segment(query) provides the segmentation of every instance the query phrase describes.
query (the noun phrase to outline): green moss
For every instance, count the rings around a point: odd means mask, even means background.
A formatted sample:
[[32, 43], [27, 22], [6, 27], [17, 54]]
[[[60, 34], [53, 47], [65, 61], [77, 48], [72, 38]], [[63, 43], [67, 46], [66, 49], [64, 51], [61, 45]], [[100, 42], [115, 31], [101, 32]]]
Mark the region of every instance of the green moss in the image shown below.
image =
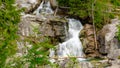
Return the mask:
[[116, 33], [117, 35], [118, 40], [120, 41], [120, 25], [118, 25], [117, 28], [118, 28], [118, 32]]
[[105, 59], [103, 58], [99, 58], [101, 57], [97, 58], [90, 58], [86, 61], [95, 62], [93, 61], [97, 62]]
[[118, 56], [118, 59], [120, 59], [120, 56]]

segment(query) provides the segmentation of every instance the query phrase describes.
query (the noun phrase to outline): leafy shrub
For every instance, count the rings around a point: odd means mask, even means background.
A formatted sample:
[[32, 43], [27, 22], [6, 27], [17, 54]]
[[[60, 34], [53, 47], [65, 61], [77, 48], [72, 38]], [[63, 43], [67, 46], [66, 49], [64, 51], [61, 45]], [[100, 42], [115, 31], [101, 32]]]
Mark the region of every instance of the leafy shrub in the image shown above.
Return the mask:
[[118, 0], [111, 0], [111, 3], [116, 6], [120, 6], [120, 1]]
[[18, 38], [17, 33], [18, 26], [17, 26], [20, 20], [20, 10], [17, 10], [15, 6], [13, 6], [14, 2], [14, 0], [0, 0], [0, 68], [3, 68], [5, 64], [7, 58], [11, 56], [16, 53], [17, 48], [16, 39]]
[[[102, 25], [108, 24], [111, 18], [114, 18], [114, 14], [112, 14], [109, 12], [107, 11], [113, 11], [110, 9], [114, 7], [108, 5], [112, 4], [114, 4], [110, 2], [113, 1], [115, 2], [116, 4], [118, 1], [119, 0], [114, 0], [116, 1], [112, 0], [111, 1], [105, 0], [95, 0], [97, 1], [93, 0], [58, 0], [59, 5], [62, 6], [67, 7], [65, 6], [70, 7], [69, 15], [70, 14], [77, 16], [80, 16], [78, 17], [85, 19], [83, 18], [90, 17], [92, 18], [92, 9], [93, 10], [94, 14], [94, 21], [97, 28], [101, 28], [104, 26]], [[94, 3], [94, 9], [93, 9], [92, 8], [92, 4]]]
[[28, 54], [25, 56], [23, 57], [25, 58], [27, 63], [31, 63], [29, 64], [30, 66], [28, 67], [32, 68], [36, 68], [36, 66], [40, 66], [50, 64], [48, 54], [49, 56], [49, 48], [53, 48], [53, 46], [54, 45], [50, 44], [50, 40], [47, 38], [42, 42], [32, 42], [31, 40], [32, 48], [28, 49]]

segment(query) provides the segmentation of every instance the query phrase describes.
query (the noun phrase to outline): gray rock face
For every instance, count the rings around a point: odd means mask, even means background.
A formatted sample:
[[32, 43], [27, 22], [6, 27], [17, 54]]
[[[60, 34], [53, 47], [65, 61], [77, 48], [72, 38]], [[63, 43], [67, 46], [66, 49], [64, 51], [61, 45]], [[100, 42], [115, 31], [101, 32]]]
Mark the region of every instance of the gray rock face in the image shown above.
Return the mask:
[[[16, 0], [16, 4], [18, 7], [19, 8], [25, 8], [25, 12], [28, 13], [33, 13], [31, 12], [35, 11], [35, 9], [37, 9], [40, 4], [43, 0]], [[45, 2], [50, 1], [50, 2], [52, 9], [56, 10], [55, 9], [57, 8], [58, 4], [56, 0], [44, 0]]]
[[16, 5], [20, 8], [25, 8], [25, 12], [29, 12], [32, 11], [32, 10], [37, 8], [41, 2], [41, 0], [16, 0]]
[[55, 39], [59, 39], [58, 42], [60, 41], [61, 42], [65, 37], [65, 29], [66, 31], [65, 27], [67, 27], [67, 20], [57, 17], [52, 17], [48, 19], [44, 20], [44, 19], [41, 18], [43, 17], [39, 17], [34, 15], [24, 15], [22, 18], [21, 23], [19, 25], [19, 32], [18, 33], [22, 36], [34, 36], [38, 37], [39, 36], [50, 37]]
[[120, 55], [120, 44], [117, 38], [112, 38], [114, 39], [109, 42], [110, 46], [109, 48], [108, 57], [112, 59], [118, 59], [118, 58]]
[[99, 41], [99, 45], [100, 43], [99, 47], [99, 51], [101, 54], [105, 54], [110, 58], [114, 59], [118, 58], [118, 57], [120, 54], [120, 47], [119, 44], [120, 46], [118, 39], [114, 37], [116, 37], [117, 27], [116, 27], [119, 23], [120, 21], [116, 19], [113, 19], [111, 24], [109, 24], [105, 25], [101, 31], [100, 31], [98, 39]]
[[[19, 29], [18, 34], [20, 35], [21, 39], [24, 39], [24, 37], [34, 36], [36, 37], [40, 37], [40, 41], [44, 40], [43, 39], [43, 37], [49, 37], [51, 38], [51, 42], [56, 45], [57, 44], [60, 42], [63, 42], [65, 38], [66, 32], [68, 25], [67, 20], [63, 18], [57, 17], [52, 16], [54, 15], [41, 15], [43, 14], [35, 15], [26, 14], [21, 17], [21, 22], [19, 24]], [[120, 56], [120, 45], [119, 41], [115, 37], [115, 33], [117, 32], [117, 28], [116, 25], [120, 23], [118, 23], [119, 21], [117, 20], [112, 20], [112, 24], [109, 24], [103, 27], [103, 28], [100, 32], [98, 38], [100, 46], [99, 47], [99, 51], [102, 54], [107, 54], [107, 57], [114, 59], [116, 59]], [[85, 49], [85, 53], [87, 54], [87, 57], [96, 57], [98, 54], [97, 50], [96, 52], [95, 50], [93, 32], [94, 34], [92, 25], [88, 24], [86, 24], [84, 30], [83, 29], [85, 37], [83, 39], [83, 45]], [[42, 0], [16, 0], [16, 3], [19, 8], [26, 8], [25, 11], [26, 12], [30, 12], [35, 10], [40, 4]], [[20, 55], [27, 51], [23, 45], [24, 44], [28, 46], [28, 47], [33, 46], [29, 44], [29, 42], [20, 41], [20, 43], [18, 40], [18, 46], [20, 49], [18, 51]], [[82, 68], [93, 68], [94, 66], [89, 62], [80, 62], [79, 64], [75, 64], [75, 67], [72, 68]], [[117, 60], [116, 60], [109, 62], [113, 65], [109, 68], [119, 68], [120, 64], [120, 60], [118, 63]], [[53, 9], [57, 7], [57, 3], [56, 0], [50, 0], [50, 3]], [[48, 0], [44, 0], [46, 1]], [[97, 63], [96, 65], [98, 65]], [[68, 65], [69, 67], [69, 64]]]

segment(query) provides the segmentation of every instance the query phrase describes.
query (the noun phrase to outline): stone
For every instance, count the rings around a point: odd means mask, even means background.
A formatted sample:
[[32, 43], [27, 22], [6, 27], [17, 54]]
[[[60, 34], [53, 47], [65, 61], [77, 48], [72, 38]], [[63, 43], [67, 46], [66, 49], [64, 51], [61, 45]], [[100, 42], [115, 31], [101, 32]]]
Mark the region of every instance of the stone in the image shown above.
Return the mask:
[[85, 51], [86, 54], [90, 54], [95, 52], [94, 49], [89, 48], [88, 47]]
[[92, 41], [93, 42], [89, 42], [89, 46], [93, 47], [91, 48], [96, 48], [94, 46], [94, 42]]
[[109, 67], [105, 67], [108, 68], [120, 68], [120, 65], [113, 65]]
[[55, 0], [50, 0], [51, 7], [54, 9], [56, 9], [58, 5], [57, 1]]
[[94, 37], [92, 36], [90, 36], [86, 38], [90, 41], [94, 41]]
[[82, 40], [83, 47], [86, 55], [86, 57], [95, 57], [99, 55], [98, 51], [94, 49], [96, 48], [94, 42], [95, 44], [94, 37], [94, 33], [93, 26], [90, 24], [86, 24], [85, 23], [84, 28], [82, 31], [81, 35], [83, 39]]
[[86, 33], [87, 36], [92, 35], [94, 34], [94, 30], [92, 29], [88, 29]]
[[38, 7], [41, 2], [41, 0], [16, 0], [16, 3], [17, 7], [21, 9], [21, 8], [25, 8], [25, 12], [28, 12], [26, 13], [31, 12], [32, 12]]
[[63, 64], [64, 62], [64, 66], [60, 67], [63, 68], [72, 68], [70, 67], [75, 68], [93, 68], [94, 66], [90, 63], [92, 62], [84, 61], [80, 62], [75, 60], [75, 61], [71, 59], [67, 60], [66, 64], [64, 60]]
[[117, 38], [112, 38], [114, 39], [110, 41], [112, 42], [108, 43], [111, 45], [109, 47], [109, 51], [107, 57], [113, 59], [118, 59], [118, 58], [120, 55], [120, 44]]
[[85, 29], [87, 29], [93, 28], [93, 26], [89, 24], [85, 24], [84, 28], [85, 26]]
[[119, 51], [120, 53], [120, 47], [119, 46], [120, 44], [117, 38], [116, 37], [117, 27], [116, 27], [119, 23], [120, 21], [118, 19], [114, 19], [110, 22], [112, 23], [110, 24], [105, 25], [102, 29], [98, 34], [98, 38], [100, 46], [99, 44], [99, 51], [101, 54], [105, 54], [108, 58], [115, 59], [117, 59], [120, 54]]
[[120, 60], [116, 59], [118, 60], [109, 60], [109, 62], [111, 65], [105, 68], [120, 68]]
[[64, 41], [66, 34], [65, 33], [67, 25], [67, 21], [63, 18], [57, 17], [52, 17], [51, 15], [49, 19], [44, 19], [41, 17], [33, 15], [27, 14], [25, 16], [24, 14], [21, 18], [21, 23], [19, 23], [19, 32], [18, 30], [19, 35], [24, 36], [36, 36], [37, 37], [38, 36], [54, 38], [52, 40], [57, 43], [57, 42], [61, 42]]

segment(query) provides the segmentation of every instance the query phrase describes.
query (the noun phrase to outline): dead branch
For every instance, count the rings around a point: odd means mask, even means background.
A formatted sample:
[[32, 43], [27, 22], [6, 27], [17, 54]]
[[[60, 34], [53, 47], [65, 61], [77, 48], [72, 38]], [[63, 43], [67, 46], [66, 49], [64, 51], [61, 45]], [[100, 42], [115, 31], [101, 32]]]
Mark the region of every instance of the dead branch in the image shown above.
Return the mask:
[[58, 10], [58, 6], [55, 10], [54, 15], [55, 17], [56, 15]]
[[92, 17], [93, 23], [94, 35], [94, 41], [95, 49], [98, 49], [97, 42], [97, 37], [95, 25], [94, 18], [94, 5], [96, 1], [97, 0], [93, 0], [95, 1], [92, 3]]

